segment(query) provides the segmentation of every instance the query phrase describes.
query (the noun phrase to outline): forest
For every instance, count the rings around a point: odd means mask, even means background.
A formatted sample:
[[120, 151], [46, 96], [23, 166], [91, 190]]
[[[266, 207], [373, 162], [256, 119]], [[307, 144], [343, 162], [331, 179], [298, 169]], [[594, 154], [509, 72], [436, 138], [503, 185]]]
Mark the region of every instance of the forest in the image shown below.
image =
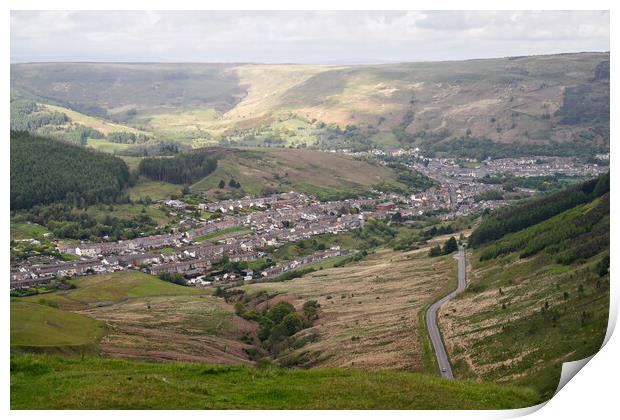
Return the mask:
[[[481, 161], [488, 158], [495, 159], [529, 156], [564, 156], [588, 158], [598, 153], [605, 153], [609, 151], [609, 146], [578, 140], [570, 142], [543, 144], [499, 143], [486, 138], [465, 137], [446, 140], [423, 134], [420, 147], [426, 157], [434, 157], [447, 156], [459, 158], [472, 158]], [[411, 135], [412, 139], [421, 134]]]
[[577, 206], [591, 201], [606, 194], [610, 191], [610, 175], [608, 173], [599, 177], [547, 195], [543, 197], [531, 199], [519, 204], [498, 209], [482, 221], [480, 225], [472, 234], [469, 239], [469, 244], [473, 247], [477, 247], [500, 238], [509, 233], [513, 233], [534, 225]]
[[192, 153], [182, 153], [172, 157], [160, 157], [162, 158], [150, 157], [146, 158], [141, 161], [138, 169], [139, 174], [147, 177], [153, 180], [167, 182], [177, 184], [191, 184], [196, 182], [215, 171], [217, 167], [217, 159], [208, 152], [204, 151], [197, 151]]
[[84, 206], [97, 203], [113, 203], [123, 196], [123, 189], [131, 184], [132, 178], [125, 162], [111, 155], [90, 150], [64, 142], [52, 140], [23, 132], [12, 131], [10, 135], [10, 157], [11, 175], [10, 179], [11, 197], [10, 201], [12, 210], [29, 208], [35, 205], [56, 202], [61, 202], [76, 206]]

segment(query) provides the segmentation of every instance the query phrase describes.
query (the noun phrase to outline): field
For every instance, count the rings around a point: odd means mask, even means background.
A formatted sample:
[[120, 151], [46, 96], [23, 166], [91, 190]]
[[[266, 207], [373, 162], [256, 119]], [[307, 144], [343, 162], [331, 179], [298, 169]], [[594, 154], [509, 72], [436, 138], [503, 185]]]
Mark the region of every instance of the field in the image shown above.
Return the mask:
[[[67, 309], [71, 310], [115, 304], [133, 298], [138, 298], [154, 296], [197, 295], [205, 293], [199, 289], [185, 287], [162, 281], [155, 277], [147, 274], [135, 271], [126, 271], [109, 274], [97, 275], [79, 278], [71, 281], [77, 288], [51, 293], [45, 295], [45, 300], [58, 305], [60, 309]], [[35, 302], [41, 297], [37, 296], [30, 296], [19, 300]]]
[[252, 334], [256, 328], [253, 324], [236, 316], [231, 306], [220, 300], [207, 295], [194, 295], [154, 296], [134, 298], [111, 306], [94, 307], [84, 311], [82, 313], [104, 322], [110, 330], [101, 341], [100, 350], [103, 354], [115, 357], [155, 360], [173, 360], [230, 364], [251, 363], [244, 349], [250, 347], [239, 340], [244, 333]]
[[[97, 345], [103, 333], [102, 323], [86, 316], [57, 309], [44, 304], [22, 301], [11, 301], [11, 330], [10, 338], [12, 351], [24, 351], [41, 352], [51, 349], [56, 349], [63, 352], [82, 351], [92, 351]], [[44, 297], [37, 300], [44, 301]]]
[[10, 223], [10, 234], [11, 240], [32, 239], [41, 239], [45, 234], [49, 233], [48, 229], [43, 226], [37, 224], [31, 223]]
[[218, 240], [235, 236], [243, 235], [251, 232], [251, 231], [241, 226], [236, 226], [227, 228], [194, 238], [194, 242], [202, 242], [208, 240]]
[[418, 317], [420, 311], [445, 285], [453, 282], [455, 264], [452, 257], [428, 258], [426, 249], [404, 253], [385, 250], [381, 250], [359, 262], [342, 267], [322, 269], [290, 281], [279, 283], [259, 283], [243, 286], [247, 293], [251, 294], [264, 290], [278, 294], [265, 304], [270, 305], [283, 299], [298, 307], [308, 300], [317, 300], [321, 306], [320, 316], [314, 327], [303, 331], [302, 335], [318, 334], [318, 338], [301, 348], [279, 358], [280, 363], [317, 367], [344, 367], [374, 370], [386, 369], [393, 370], [426, 371], [421, 336], [424, 332], [419, 330]]
[[[66, 114], [72, 121], [92, 128], [106, 135], [112, 132], [126, 132], [147, 134], [146, 132], [130, 127], [87, 115], [76, 111], [69, 108], [55, 105], [41, 104], [46, 108], [52, 111], [60, 112]], [[88, 142], [92, 141], [92, 139]]]
[[133, 201], [142, 198], [149, 197], [154, 200], [158, 200], [169, 199], [172, 194], [179, 195], [183, 186], [164, 182], [153, 181], [141, 179], [135, 186], [128, 189], [127, 191]]
[[241, 366], [216, 366], [193, 363], [162, 363], [104, 359], [87, 357], [82, 360], [30, 355], [11, 357], [11, 409], [489, 409], [516, 408], [534, 405], [537, 401], [536, 393], [532, 389], [467, 382], [456, 382], [419, 374], [400, 372], [369, 372], [345, 369], [259, 369]]
[[[164, 211], [152, 205], [130, 204], [114, 204], [111, 211], [109, 206], [101, 205], [90, 206], [85, 212], [99, 220], [103, 220], [106, 216], [115, 217], [122, 219], [131, 219], [142, 214], [149, 216], [159, 225], [164, 225], [170, 221], [171, 217], [167, 216]], [[132, 189], [129, 190], [131, 197]]]
[[[13, 346], [45, 346], [50, 352], [59, 351], [70, 345], [84, 345], [82, 335], [92, 337], [90, 324], [99, 327], [105, 324], [105, 336], [89, 341], [100, 353], [114, 357], [133, 358], [156, 360], [180, 360], [216, 363], [249, 363], [249, 359], [243, 348], [249, 347], [238, 339], [245, 333], [252, 334], [256, 328], [253, 324], [236, 316], [232, 307], [221, 300], [210, 296], [207, 290], [180, 286], [162, 281], [152, 276], [138, 272], [119, 272], [114, 274], [91, 276], [71, 281], [78, 288], [16, 299], [12, 303], [11, 341]], [[33, 314], [28, 313], [30, 308], [38, 309]], [[73, 341], [66, 342], [70, 337], [75, 337]], [[57, 307], [44, 306], [38, 302]], [[45, 318], [49, 313], [52, 318]]]

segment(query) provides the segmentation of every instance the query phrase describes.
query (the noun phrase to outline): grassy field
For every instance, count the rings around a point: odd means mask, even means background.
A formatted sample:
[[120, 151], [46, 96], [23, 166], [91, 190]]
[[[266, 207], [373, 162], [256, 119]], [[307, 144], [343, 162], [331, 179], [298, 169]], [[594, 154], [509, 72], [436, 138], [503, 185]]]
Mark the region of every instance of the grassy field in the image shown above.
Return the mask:
[[114, 357], [167, 361], [172, 360], [228, 364], [251, 363], [245, 349], [250, 347], [241, 341], [240, 337], [245, 334], [253, 335], [256, 329], [255, 325], [235, 315], [233, 308], [222, 300], [203, 294], [193, 295], [153, 296], [134, 298], [110, 306], [92, 307], [82, 313], [106, 323], [110, 329], [100, 343], [100, 351], [104, 354]]
[[140, 163], [143, 158], [142, 157], [130, 156], [119, 156], [127, 165], [130, 170], [131, 171], [135, 171], [137, 170]]
[[10, 236], [11, 240], [30, 239], [41, 239], [47, 233], [50, 231], [45, 227], [34, 223], [16, 223], [10, 222]]
[[182, 186], [164, 182], [153, 181], [142, 179], [134, 186], [128, 189], [127, 191], [133, 201], [142, 198], [149, 197], [154, 200], [169, 199], [172, 194], [176, 195], [180, 195]]
[[[65, 311], [39, 303], [22, 301], [15, 299], [11, 302], [11, 327], [10, 334], [11, 350], [16, 351], [44, 351], [56, 348], [60, 351], [71, 349], [93, 349], [98, 343], [103, 333], [102, 328], [102, 323], [83, 315]], [[39, 296], [38, 301], [44, 302], [45, 298]]]
[[259, 283], [242, 286], [247, 293], [255, 293], [263, 290], [277, 293], [268, 304], [272, 305], [284, 299], [296, 306], [301, 306], [306, 300], [317, 300], [321, 306], [321, 314], [314, 327], [303, 331], [300, 335], [318, 334], [319, 338], [298, 349], [283, 355], [278, 359], [281, 363], [317, 367], [343, 367], [373, 370], [386, 369], [394, 370], [425, 371], [418, 319], [419, 312], [447, 283], [451, 283], [455, 262], [451, 257], [427, 258], [427, 249], [405, 253], [381, 250], [359, 262], [342, 267], [319, 270], [296, 279], [280, 283]]
[[269, 368], [261, 370], [242, 366], [216, 366], [192, 363], [163, 363], [113, 360], [87, 357], [82, 360], [30, 355], [11, 357], [10, 409], [494, 409], [526, 407], [536, 403], [538, 397], [532, 389], [470, 382], [451, 381], [419, 374], [399, 372], [366, 372], [358, 370], [332, 369], [291, 370]]
[[159, 225], [166, 225], [171, 219], [164, 211], [152, 205], [130, 204], [114, 204], [111, 211], [109, 206], [103, 205], [97, 205], [89, 207], [86, 211], [90, 215], [102, 221], [107, 216], [116, 217], [120, 219], [131, 219], [142, 214], [144, 214], [150, 217]]
[[394, 182], [396, 176], [393, 170], [379, 165], [353, 159], [346, 156], [323, 152], [308, 150], [284, 149], [254, 149], [239, 151], [230, 151], [222, 155], [218, 162], [218, 166], [215, 172], [193, 185], [191, 189], [196, 192], [208, 191], [212, 195], [219, 191], [218, 184], [222, 179], [227, 183], [232, 177], [240, 182], [242, 191], [236, 193], [257, 195], [268, 189], [279, 191], [287, 191], [296, 190], [325, 197], [349, 194], [358, 191], [365, 191], [382, 182]]
[[[97, 275], [79, 278], [70, 281], [78, 288], [46, 294], [45, 299], [56, 304], [62, 309], [82, 309], [120, 302], [132, 298], [154, 296], [195, 295], [205, 293], [200, 289], [186, 287], [162, 281], [153, 276], [138, 271], [125, 271], [109, 274]], [[30, 297], [20, 298], [20, 300], [36, 302], [40, 297], [31, 295]]]
[[117, 143], [103, 139], [95, 139], [89, 138], [87, 142], [88, 147], [90, 147], [99, 151], [112, 154], [116, 154], [118, 152], [123, 151], [127, 149], [132, 146], [129, 144]]
[[184, 130], [196, 130], [208, 128], [212, 126], [213, 121], [217, 121], [219, 118], [218, 112], [212, 108], [208, 108], [204, 109], [196, 109], [173, 113], [167, 113], [157, 114], [150, 117], [148, 123], [150, 127], [157, 131]]

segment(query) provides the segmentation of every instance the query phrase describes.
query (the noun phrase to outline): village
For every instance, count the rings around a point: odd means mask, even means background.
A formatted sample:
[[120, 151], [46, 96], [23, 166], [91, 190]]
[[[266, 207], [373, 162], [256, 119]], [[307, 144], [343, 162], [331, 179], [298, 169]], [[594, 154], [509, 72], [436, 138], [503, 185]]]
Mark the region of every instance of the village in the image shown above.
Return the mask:
[[[61, 241], [55, 242], [59, 254], [72, 256], [70, 261], [23, 261], [11, 267], [10, 289], [21, 288], [50, 283], [60, 278], [125, 270], [141, 270], [150, 274], [175, 273], [187, 278], [187, 284], [200, 287], [244, 281], [268, 280], [317, 261], [349, 254], [357, 251], [337, 248], [320, 250], [313, 254], [282, 262], [273, 262], [257, 270], [247, 269], [239, 273], [221, 272], [215, 266], [224, 258], [233, 263], [255, 261], [270, 257], [267, 249], [276, 249], [282, 245], [324, 234], [336, 234], [361, 228], [368, 218], [405, 220], [434, 215], [441, 220], [449, 220], [490, 210], [509, 204], [514, 197], [522, 198], [538, 193], [535, 189], [517, 187], [511, 194], [487, 199], [485, 192], [501, 190], [501, 186], [480, 182], [486, 176], [495, 176], [509, 173], [515, 176], [530, 177], [562, 174], [566, 176], [596, 176], [609, 171], [609, 166], [593, 164], [584, 165], [571, 158], [539, 158], [491, 160], [467, 167], [453, 159], [427, 159], [414, 153], [396, 151], [391, 154], [404, 160], [405, 166], [434, 180], [436, 185], [424, 191], [407, 195], [373, 190], [368, 197], [326, 202], [321, 202], [310, 196], [294, 191], [262, 197], [248, 197], [212, 202], [205, 200], [197, 205], [199, 209], [218, 216], [207, 220], [187, 215], [172, 232], [115, 242], [110, 241], [65, 243]], [[157, 204], [181, 214], [186, 211], [187, 204], [182, 199], [168, 199]]]
[[[195, 222], [191, 228], [170, 233], [114, 242], [57, 243], [57, 250], [62, 254], [75, 256], [76, 260], [46, 264], [33, 264], [25, 263], [11, 269], [11, 289], [46, 284], [58, 278], [117, 271], [129, 269], [140, 270], [156, 275], [166, 272], [180, 274], [189, 279], [188, 285], [207, 286], [241, 280], [248, 281], [258, 278], [271, 278], [304, 265], [356, 252], [335, 247], [320, 250], [312, 254], [278, 264], [274, 264], [256, 273], [251, 270], [244, 270], [242, 277], [232, 273], [215, 273], [210, 269], [224, 258], [233, 263], [254, 261], [266, 256], [265, 249], [323, 234], [336, 234], [361, 227], [365, 219], [376, 212], [360, 212], [361, 207], [370, 203], [370, 199], [361, 199], [322, 203], [312, 200], [304, 194], [293, 192], [262, 198], [246, 198], [201, 205], [206, 210], [213, 210], [222, 215], [219, 219]], [[181, 200], [167, 200], [163, 204], [181, 211], [185, 205]], [[246, 214], [237, 214], [240, 209], [254, 209]], [[210, 274], [210, 280], [205, 280], [206, 274]]]

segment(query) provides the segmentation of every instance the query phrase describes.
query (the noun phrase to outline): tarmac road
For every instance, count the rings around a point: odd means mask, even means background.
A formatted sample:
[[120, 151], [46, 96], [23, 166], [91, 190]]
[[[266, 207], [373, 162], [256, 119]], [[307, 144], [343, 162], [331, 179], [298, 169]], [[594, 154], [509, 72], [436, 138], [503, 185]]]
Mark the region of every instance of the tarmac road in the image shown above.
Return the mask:
[[453, 373], [449, 361], [441, 336], [439, 328], [437, 324], [437, 312], [442, 305], [455, 297], [462, 292], [463, 292], [467, 285], [466, 280], [465, 247], [459, 246], [458, 252], [454, 257], [458, 263], [458, 283], [457, 288], [430, 306], [426, 313], [426, 324], [428, 330], [438, 363], [441, 376], [450, 379], [454, 379]]

